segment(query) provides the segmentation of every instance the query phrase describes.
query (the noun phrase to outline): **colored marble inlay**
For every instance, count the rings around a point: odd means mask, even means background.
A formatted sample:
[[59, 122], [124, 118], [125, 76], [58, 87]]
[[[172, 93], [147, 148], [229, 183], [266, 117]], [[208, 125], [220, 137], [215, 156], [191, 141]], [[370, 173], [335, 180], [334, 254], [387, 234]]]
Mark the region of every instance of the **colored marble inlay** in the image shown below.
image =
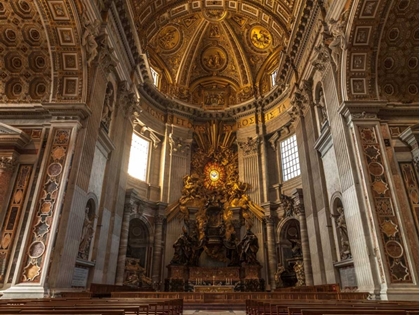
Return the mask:
[[68, 149], [71, 133], [71, 129], [56, 129], [53, 134], [53, 141], [43, 176], [43, 182], [36, 202], [37, 208], [35, 212], [32, 221], [31, 235], [27, 241], [27, 246], [25, 252], [27, 256], [24, 259], [24, 264], [22, 269], [20, 282], [39, 282], [44, 269], [45, 259], [45, 254], [48, 250], [51, 239], [52, 232], [51, 228], [54, 217], [57, 211], [58, 195], [60, 188], [62, 188], [63, 172], [68, 154]]
[[[394, 210], [395, 202], [390, 190], [388, 174], [386, 173], [383, 158], [383, 153], [379, 144], [377, 130], [373, 127], [360, 127], [359, 132], [363, 150], [364, 161], [369, 173], [368, 179], [370, 183], [371, 191], [375, 204], [375, 210], [381, 237], [380, 241], [386, 255], [385, 263], [390, 274], [391, 282], [396, 283], [412, 282], [412, 276], [407, 263], [407, 259], [402, 242], [400, 224]], [[411, 186], [414, 182], [412, 176], [406, 175], [406, 186]], [[412, 194], [417, 197], [417, 209], [418, 207], [418, 190]]]
[[18, 172], [17, 178], [15, 182], [11, 199], [8, 207], [4, 224], [1, 231], [0, 254], [0, 283], [4, 282], [5, 274], [7, 270], [8, 261], [11, 253], [11, 249], [17, 230], [18, 223], [21, 215], [25, 196], [27, 192], [28, 185], [32, 169], [32, 165], [20, 165]]

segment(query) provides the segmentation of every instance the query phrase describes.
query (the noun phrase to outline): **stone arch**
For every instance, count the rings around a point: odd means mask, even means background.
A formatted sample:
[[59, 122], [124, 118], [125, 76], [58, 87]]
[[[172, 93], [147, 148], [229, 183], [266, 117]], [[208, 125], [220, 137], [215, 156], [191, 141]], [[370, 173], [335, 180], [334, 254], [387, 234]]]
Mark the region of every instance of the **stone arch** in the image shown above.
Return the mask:
[[293, 267], [299, 259], [302, 260], [302, 252], [301, 243], [300, 226], [299, 221], [293, 217], [289, 217], [281, 222], [278, 226], [277, 231], [277, 236], [278, 238], [276, 243], [277, 247], [277, 253], [278, 267], [282, 270], [280, 274], [276, 275], [278, 285], [285, 287], [294, 286], [297, 282], [296, 274]]
[[52, 82], [49, 97], [50, 102], [67, 103], [70, 101], [77, 102], [84, 102], [86, 99], [86, 93], [84, 81], [86, 80], [86, 68], [84, 60], [84, 55], [80, 46], [81, 38], [81, 27], [79, 21], [79, 13], [73, 0], [51, 1], [39, 0], [37, 4], [38, 10], [42, 18], [42, 22], [46, 30], [48, 39], [48, 49], [51, 53], [51, 57], [52, 73], [51, 71]]
[[150, 265], [153, 245], [150, 231], [144, 221], [138, 217], [131, 217], [129, 224], [129, 229], [127, 243], [127, 250], [125, 256], [124, 279], [124, 284], [132, 286], [141, 286], [143, 282], [150, 285], [150, 273], [151, 267]]
[[[401, 61], [391, 61], [389, 52], [395, 53], [395, 47], [402, 47], [402, 42], [412, 47], [418, 47], [418, 17], [414, 19], [417, 27], [413, 27], [408, 17], [419, 13], [415, 1], [405, 1], [399, 2], [382, 0], [373, 2], [359, 0], [353, 4], [348, 20], [351, 24], [347, 25], [346, 35], [348, 43], [348, 49], [343, 54], [345, 74], [343, 72], [343, 80], [345, 88], [343, 87], [344, 99], [353, 100], [359, 100], [368, 99], [373, 100], [386, 99], [390, 101], [409, 101], [404, 99], [400, 90], [411, 87], [413, 93], [407, 90], [410, 99], [418, 100], [418, 83], [415, 82], [418, 76], [418, 66], [415, 59], [419, 60], [412, 49], [400, 49]], [[410, 76], [409, 84], [404, 80], [395, 80], [397, 75], [405, 74]], [[394, 28], [398, 28], [400, 26], [405, 29], [393, 32], [394, 44], [390, 43], [390, 34]], [[412, 69], [397, 66], [397, 63], [410, 63], [411, 59]], [[407, 35], [406, 24], [410, 25], [410, 35], [403, 41], [402, 34]], [[400, 21], [394, 17], [400, 14]], [[394, 81], [400, 81], [397, 88]], [[404, 16], [403, 10], [410, 13]], [[379, 47], [378, 51], [373, 47]]]

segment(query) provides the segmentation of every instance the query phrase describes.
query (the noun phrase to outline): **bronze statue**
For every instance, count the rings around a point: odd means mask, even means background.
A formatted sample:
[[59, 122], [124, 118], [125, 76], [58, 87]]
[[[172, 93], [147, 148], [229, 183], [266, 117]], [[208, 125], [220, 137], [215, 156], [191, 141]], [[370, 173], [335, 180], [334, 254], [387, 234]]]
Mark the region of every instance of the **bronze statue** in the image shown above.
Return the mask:
[[250, 230], [247, 230], [246, 234], [239, 244], [238, 245], [240, 256], [240, 262], [244, 262], [249, 265], [260, 265], [260, 264], [257, 260], [256, 255], [258, 251], [259, 247], [258, 243], [258, 239], [254, 233]]
[[170, 265], [189, 265], [193, 252], [192, 245], [193, 245], [190, 239], [186, 230], [184, 228], [183, 234], [180, 235], [173, 245], [174, 249], [175, 250], [174, 255], [170, 263]]

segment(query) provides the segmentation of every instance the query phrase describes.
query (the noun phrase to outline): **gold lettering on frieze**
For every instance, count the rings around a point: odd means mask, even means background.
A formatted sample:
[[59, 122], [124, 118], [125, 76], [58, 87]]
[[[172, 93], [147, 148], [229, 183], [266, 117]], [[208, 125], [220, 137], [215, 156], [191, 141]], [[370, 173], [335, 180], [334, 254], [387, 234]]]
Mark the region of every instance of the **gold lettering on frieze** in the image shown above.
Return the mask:
[[191, 129], [194, 129], [192, 123], [188, 120], [186, 118], [182, 118], [177, 116], [172, 116], [173, 120], [172, 123], [179, 126]]
[[[276, 107], [270, 111], [264, 114], [264, 122], [267, 122], [277, 117], [285, 111], [290, 105], [287, 101], [286, 101]], [[263, 121], [261, 116], [258, 116], [256, 121], [255, 116], [251, 116], [244, 118], [237, 122], [236, 126], [238, 129], [246, 127], [253, 125], [257, 122], [262, 123]]]
[[165, 114], [156, 110], [150, 106], [147, 105], [143, 103], [142, 106], [143, 104], [142, 108], [149, 114], [153, 117], [158, 119], [163, 122], [165, 122], [166, 121], [165, 116]]

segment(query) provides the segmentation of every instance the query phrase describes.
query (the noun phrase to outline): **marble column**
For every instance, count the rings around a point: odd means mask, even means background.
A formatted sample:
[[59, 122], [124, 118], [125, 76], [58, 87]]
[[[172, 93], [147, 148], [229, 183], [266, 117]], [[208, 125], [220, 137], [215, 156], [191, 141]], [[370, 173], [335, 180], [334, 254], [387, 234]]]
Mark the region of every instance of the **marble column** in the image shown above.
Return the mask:
[[119, 248], [118, 261], [116, 277], [115, 281], [116, 285], [122, 285], [124, 281], [125, 262], [128, 243], [129, 227], [130, 222], [130, 218], [132, 214], [135, 210], [133, 203], [126, 203], [124, 207], [124, 212], [122, 225], [121, 229], [120, 244]]
[[160, 282], [161, 280], [161, 267], [163, 259], [162, 260], [163, 252], [163, 224], [165, 220], [165, 216], [159, 214], [155, 216], [155, 227], [154, 244], [153, 265], [152, 274], [152, 278], [153, 282]]
[[264, 220], [265, 220], [266, 225], [267, 229], [267, 242], [268, 260], [269, 278], [268, 280], [272, 291], [276, 288], [275, 279], [275, 275], [277, 268], [277, 260], [275, 246], [275, 228], [274, 230], [275, 217], [271, 215], [269, 216], [265, 216]]
[[302, 252], [303, 258], [303, 262], [305, 277], [305, 282], [307, 286], [313, 285], [313, 277], [311, 263], [310, 254], [308, 233], [307, 229], [303, 199], [303, 193], [302, 189], [295, 189], [292, 196], [294, 203], [294, 213], [298, 218], [300, 226], [301, 240]]

